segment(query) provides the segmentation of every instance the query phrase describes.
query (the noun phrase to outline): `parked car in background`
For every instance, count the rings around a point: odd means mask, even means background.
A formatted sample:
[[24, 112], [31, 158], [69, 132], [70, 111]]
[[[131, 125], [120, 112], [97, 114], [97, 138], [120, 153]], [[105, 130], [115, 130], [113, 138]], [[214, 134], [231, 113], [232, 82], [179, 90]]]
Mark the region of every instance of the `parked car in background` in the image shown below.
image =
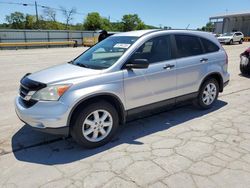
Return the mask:
[[222, 34], [217, 33], [213, 33], [213, 35], [217, 38], [221, 36]]
[[16, 111], [19, 118], [26, 123], [36, 129], [55, 134], [71, 135], [79, 144], [89, 148], [97, 147], [109, 142], [116, 133], [119, 126], [132, 119], [146, 113], [150, 114], [164, 110], [168, 106], [172, 106], [190, 99], [198, 108], [205, 109], [212, 108], [219, 94], [229, 82], [228, 63], [227, 54], [218, 41], [212, 34], [205, 32], [181, 30], [142, 30], [117, 34], [110, 36], [86, 51], [69, 63], [52, 67], [26, 76], [21, 79], [20, 93], [15, 101]]
[[241, 32], [231, 32], [229, 33], [225, 33], [218, 37], [218, 39], [220, 43], [229, 44], [231, 45], [235, 43], [235, 42], [239, 42], [237, 43], [242, 44], [244, 40], [244, 34]]
[[248, 75], [249, 77], [250, 73], [250, 47], [244, 51], [240, 56], [240, 70], [243, 75]]

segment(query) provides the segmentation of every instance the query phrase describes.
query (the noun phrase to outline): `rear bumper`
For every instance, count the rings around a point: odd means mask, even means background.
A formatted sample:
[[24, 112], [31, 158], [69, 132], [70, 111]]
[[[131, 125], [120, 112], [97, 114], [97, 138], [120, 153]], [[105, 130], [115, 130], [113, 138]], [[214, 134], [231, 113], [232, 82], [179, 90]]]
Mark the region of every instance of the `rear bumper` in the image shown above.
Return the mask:
[[223, 83], [223, 88], [224, 88], [229, 84], [229, 80]]

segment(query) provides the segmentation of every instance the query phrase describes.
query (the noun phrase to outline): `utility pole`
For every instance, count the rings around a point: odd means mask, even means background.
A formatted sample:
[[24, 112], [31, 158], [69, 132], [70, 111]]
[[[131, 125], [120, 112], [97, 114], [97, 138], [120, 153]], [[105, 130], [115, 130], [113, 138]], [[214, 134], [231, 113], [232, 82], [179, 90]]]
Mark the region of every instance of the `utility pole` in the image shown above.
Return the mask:
[[35, 0], [35, 4], [36, 16], [36, 20], [38, 24], [39, 18], [38, 20], [38, 15], [37, 2]]

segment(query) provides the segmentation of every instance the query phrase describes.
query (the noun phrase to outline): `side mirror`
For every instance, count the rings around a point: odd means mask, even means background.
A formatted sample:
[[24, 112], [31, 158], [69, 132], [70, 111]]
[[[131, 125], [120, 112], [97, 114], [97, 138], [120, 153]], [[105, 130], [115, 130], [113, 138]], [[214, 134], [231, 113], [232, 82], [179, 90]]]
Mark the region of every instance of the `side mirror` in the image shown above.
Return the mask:
[[125, 67], [128, 69], [144, 69], [148, 68], [149, 64], [148, 60], [146, 59], [134, 59], [133, 61], [126, 64]]

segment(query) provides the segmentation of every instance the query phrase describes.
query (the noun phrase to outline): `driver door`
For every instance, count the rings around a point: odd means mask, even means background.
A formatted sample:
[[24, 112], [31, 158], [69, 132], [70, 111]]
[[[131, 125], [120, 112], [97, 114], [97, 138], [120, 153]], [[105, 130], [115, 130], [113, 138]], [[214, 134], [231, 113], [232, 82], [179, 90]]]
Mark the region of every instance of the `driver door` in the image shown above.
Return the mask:
[[150, 104], [174, 98], [176, 95], [176, 61], [172, 57], [172, 53], [170, 35], [166, 35], [164, 36], [159, 36], [149, 40], [142, 45], [131, 57], [127, 62], [133, 62], [134, 59], [147, 59], [149, 62], [149, 67], [145, 69], [123, 69], [124, 79], [124, 87], [125, 97], [127, 109], [131, 109], [144, 106]]

